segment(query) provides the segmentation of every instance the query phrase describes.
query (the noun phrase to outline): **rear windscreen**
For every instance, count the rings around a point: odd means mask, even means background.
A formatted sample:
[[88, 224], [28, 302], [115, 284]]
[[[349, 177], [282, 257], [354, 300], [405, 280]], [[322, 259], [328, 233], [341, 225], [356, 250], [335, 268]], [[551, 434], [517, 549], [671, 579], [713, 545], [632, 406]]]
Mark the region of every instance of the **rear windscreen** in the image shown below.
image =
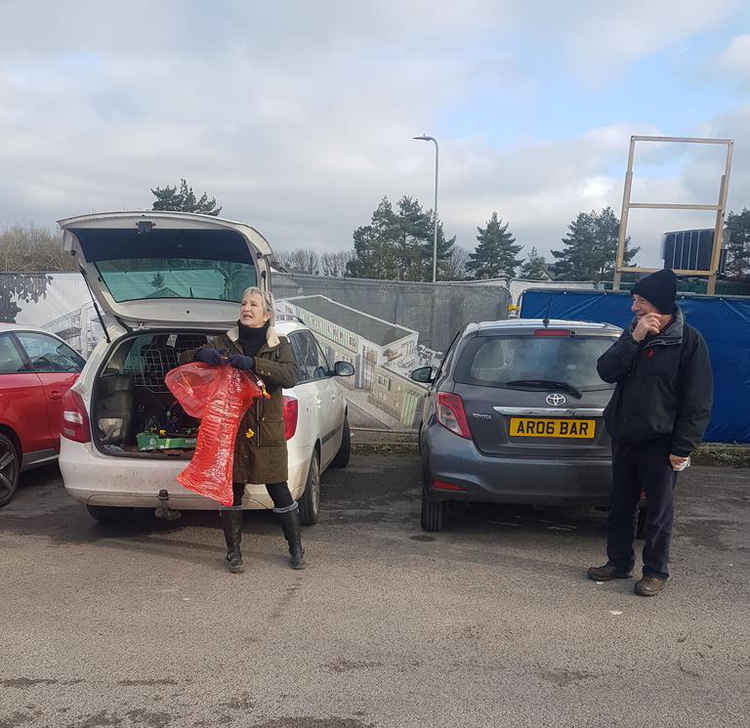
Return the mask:
[[134, 229], [74, 229], [87, 261], [95, 265], [100, 277], [116, 302], [155, 298], [190, 298], [239, 302], [245, 289], [257, 285], [256, 269], [247, 242], [239, 233], [228, 230], [182, 230], [166, 229], [140, 233]]
[[460, 383], [502, 388], [512, 382], [543, 380], [563, 382], [580, 390], [602, 389], [612, 387], [600, 379], [596, 369], [597, 359], [616, 341], [616, 337], [590, 337], [574, 336], [556, 337], [508, 336], [486, 337], [475, 337], [463, 351], [457, 364], [455, 379]]
[[219, 260], [205, 260], [185, 258], [147, 258], [140, 260], [127, 259], [100, 261], [96, 265], [99, 275], [117, 302], [142, 299], [171, 298], [190, 298], [240, 302], [244, 289], [257, 285], [255, 267], [251, 265]]

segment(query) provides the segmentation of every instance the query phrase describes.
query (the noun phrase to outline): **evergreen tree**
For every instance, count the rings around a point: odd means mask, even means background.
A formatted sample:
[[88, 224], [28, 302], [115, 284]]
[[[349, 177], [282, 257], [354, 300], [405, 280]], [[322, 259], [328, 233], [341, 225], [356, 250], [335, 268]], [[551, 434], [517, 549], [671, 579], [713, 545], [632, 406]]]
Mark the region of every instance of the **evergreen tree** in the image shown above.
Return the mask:
[[356, 229], [353, 234], [354, 250], [354, 258], [346, 265], [349, 276], [382, 279], [394, 279], [396, 271], [395, 240], [397, 235], [398, 225], [397, 217], [388, 198], [384, 197], [372, 215], [370, 224]]
[[216, 206], [215, 198], [209, 199], [205, 191], [197, 200], [192, 188], [188, 186], [184, 178], [180, 180], [179, 192], [177, 186], [151, 189], [152, 194], [157, 198], [153, 203], [152, 210], [189, 212], [215, 216], [219, 215], [222, 208]]
[[[551, 252], [556, 261], [551, 267], [555, 278], [565, 280], [588, 280], [598, 282], [612, 277], [615, 265], [619, 227], [619, 221], [610, 206], [599, 212], [581, 213], [570, 223], [566, 237], [562, 239], [564, 249]], [[624, 263], [629, 264], [637, 253], [639, 248], [628, 250], [629, 237], [625, 246]]]
[[515, 245], [516, 240], [508, 229], [509, 225], [498, 218], [497, 212], [493, 212], [491, 217], [484, 228], [477, 226], [477, 239], [478, 243], [466, 266], [467, 270], [474, 273], [475, 279], [483, 279], [496, 278], [500, 276], [514, 277], [516, 269], [523, 262], [515, 257], [524, 246]]
[[[432, 211], [425, 212], [417, 200], [404, 195], [398, 203], [398, 210], [394, 211], [393, 207], [387, 197], [383, 198], [373, 214], [370, 224], [356, 229], [353, 234], [354, 248], [353, 259], [347, 263], [347, 273], [351, 276], [395, 280], [432, 281], [432, 271], [434, 236], [434, 216]], [[438, 277], [445, 276], [449, 267], [449, 261], [456, 238], [446, 239], [441, 223], [438, 222], [437, 256], [438, 260]]]
[[727, 254], [726, 267], [726, 273], [727, 277], [740, 279], [750, 275], [750, 209], [744, 207], [741, 213], [730, 212], [727, 216], [724, 233]]
[[549, 280], [550, 276], [548, 272], [545, 258], [538, 253], [536, 247], [532, 247], [520, 270], [520, 277], [529, 280]]

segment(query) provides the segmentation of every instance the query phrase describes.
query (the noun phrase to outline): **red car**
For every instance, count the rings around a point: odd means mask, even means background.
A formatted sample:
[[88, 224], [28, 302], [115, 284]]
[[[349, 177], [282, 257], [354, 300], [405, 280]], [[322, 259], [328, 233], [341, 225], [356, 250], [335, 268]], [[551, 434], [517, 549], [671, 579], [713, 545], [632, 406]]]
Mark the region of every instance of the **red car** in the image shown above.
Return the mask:
[[18, 486], [19, 472], [54, 460], [58, 457], [60, 432], [62, 423], [62, 398], [76, 380], [86, 361], [60, 338], [48, 332], [15, 324], [0, 323], [0, 506], [7, 505]]

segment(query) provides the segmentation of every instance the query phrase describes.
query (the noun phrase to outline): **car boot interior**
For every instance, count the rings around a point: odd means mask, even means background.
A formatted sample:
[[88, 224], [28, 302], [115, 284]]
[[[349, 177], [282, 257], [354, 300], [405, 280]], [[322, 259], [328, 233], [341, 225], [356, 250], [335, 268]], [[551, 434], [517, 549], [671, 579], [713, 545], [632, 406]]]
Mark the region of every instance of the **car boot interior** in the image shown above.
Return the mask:
[[97, 376], [91, 405], [94, 439], [97, 447], [107, 454], [146, 457], [191, 457], [194, 450], [199, 421], [185, 413], [164, 382], [165, 374], [179, 365], [180, 355], [185, 351], [199, 348], [207, 343], [207, 335], [193, 332], [160, 332], [135, 334], [123, 339], [114, 349]]

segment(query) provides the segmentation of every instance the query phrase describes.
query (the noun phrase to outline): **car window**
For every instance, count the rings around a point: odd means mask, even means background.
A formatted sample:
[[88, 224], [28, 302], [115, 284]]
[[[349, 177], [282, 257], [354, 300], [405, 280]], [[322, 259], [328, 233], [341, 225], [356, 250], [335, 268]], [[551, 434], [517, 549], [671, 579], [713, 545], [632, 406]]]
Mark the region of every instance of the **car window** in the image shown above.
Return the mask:
[[23, 360], [19, 352], [10, 335], [7, 334], [0, 336], [0, 374], [19, 373], [17, 372], [28, 371], [25, 367]]
[[454, 336], [449, 346], [447, 351], [440, 364], [434, 377], [436, 382], [444, 372], [448, 370], [449, 367], [456, 349], [456, 344], [461, 332], [459, 331]]
[[456, 382], [482, 386], [501, 387], [509, 382], [528, 380], [552, 380], [566, 383], [578, 389], [595, 389], [609, 387], [600, 378], [596, 369], [597, 360], [612, 344], [615, 339], [608, 337], [587, 337], [481, 336], [474, 339], [462, 353], [456, 372]]
[[297, 382], [301, 383], [318, 379], [327, 376], [328, 370], [327, 363], [316, 341], [310, 332], [304, 331], [292, 332], [289, 337], [295, 358], [297, 370]]
[[33, 370], [37, 372], [55, 373], [60, 372], [80, 372], [84, 364], [84, 359], [70, 347], [64, 343], [50, 336], [41, 333], [17, 332], [16, 336], [25, 350], [30, 360]]
[[330, 369], [330, 365], [326, 356], [319, 341], [313, 336], [312, 337], [315, 342], [318, 352], [318, 356], [319, 364], [326, 372], [322, 376], [326, 376]]

